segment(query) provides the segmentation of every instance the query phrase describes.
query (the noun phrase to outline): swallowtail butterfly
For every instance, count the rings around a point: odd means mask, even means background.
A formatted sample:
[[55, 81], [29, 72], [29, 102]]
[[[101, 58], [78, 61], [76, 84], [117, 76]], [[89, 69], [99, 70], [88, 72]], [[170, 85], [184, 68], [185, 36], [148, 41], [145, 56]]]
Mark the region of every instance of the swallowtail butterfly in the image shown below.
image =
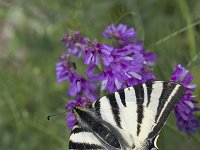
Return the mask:
[[91, 105], [87, 107], [73, 107], [73, 112], [76, 116], [77, 122], [74, 126], [71, 132], [69, 143], [69, 149], [97, 149], [120, 150], [157, 150], [156, 142], [159, 135], [160, 130], [164, 125], [171, 111], [177, 103], [183, 96], [185, 93], [185, 88], [182, 86], [176, 83], [168, 81], [153, 81], [123, 89], [116, 92], [103, 97], [95, 102]]

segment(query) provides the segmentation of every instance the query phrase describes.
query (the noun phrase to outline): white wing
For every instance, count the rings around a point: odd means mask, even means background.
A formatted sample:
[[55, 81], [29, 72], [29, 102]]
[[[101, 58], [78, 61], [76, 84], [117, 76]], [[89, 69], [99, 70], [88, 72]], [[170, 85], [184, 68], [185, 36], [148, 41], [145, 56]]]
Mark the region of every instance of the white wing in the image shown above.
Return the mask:
[[179, 100], [181, 99], [185, 92], [185, 90], [182, 86], [178, 84], [173, 82], [163, 81], [154, 81], [127, 88], [114, 93], [103, 97], [92, 105], [93, 108], [100, 117], [107, 122], [124, 130], [131, 134], [134, 140], [134, 144], [139, 146], [143, 144], [146, 139], [152, 139], [158, 134], [165, 123], [171, 111]]
[[[77, 108], [80, 112], [79, 116], [79, 120], [85, 120], [85, 124], [91, 127], [82, 127], [81, 124], [75, 125], [71, 133], [69, 144], [69, 149], [104, 149], [106, 144], [109, 147], [114, 147], [114, 149], [118, 149], [119, 145], [118, 145], [123, 139], [127, 140], [125, 142], [129, 147], [134, 146], [140, 149], [146, 150], [151, 149], [156, 149], [156, 144], [157, 136], [161, 129], [164, 125], [171, 111], [179, 100], [181, 99], [185, 92], [185, 88], [178, 84], [173, 82], [163, 81], [154, 81], [127, 88], [103, 97], [97, 101], [92, 104], [91, 108], [85, 108], [83, 109]], [[92, 123], [93, 121], [98, 123]], [[108, 124], [105, 127], [104, 124]], [[98, 120], [93, 120], [96, 118]]]
[[99, 140], [98, 140], [96, 136], [94, 136], [92, 132], [84, 130], [83, 128], [76, 124], [73, 128], [71, 132], [70, 138], [69, 141], [69, 148], [70, 150], [74, 149], [78, 150], [76, 149], [103, 149], [102, 145]]

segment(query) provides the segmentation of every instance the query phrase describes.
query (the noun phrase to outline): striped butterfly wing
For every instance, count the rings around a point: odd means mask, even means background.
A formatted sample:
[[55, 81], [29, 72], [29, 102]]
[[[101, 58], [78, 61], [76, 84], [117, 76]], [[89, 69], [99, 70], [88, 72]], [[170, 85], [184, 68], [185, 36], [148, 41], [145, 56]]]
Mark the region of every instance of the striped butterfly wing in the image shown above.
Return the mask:
[[[185, 92], [185, 90], [182, 86], [178, 84], [173, 82], [161, 81], [154, 81], [150, 82], [127, 88], [114, 93], [103, 97], [97, 101], [92, 104], [91, 108], [100, 119], [109, 124], [114, 128], [118, 130], [127, 142], [136, 146], [140, 149], [148, 150], [149, 149], [154, 148], [155, 143], [151, 143], [159, 136], [157, 136], [161, 129], [165, 123], [171, 111], [179, 100], [181, 99]], [[100, 141], [102, 141], [95, 134], [94, 136], [95, 129], [87, 130], [83, 129], [81, 126], [76, 124], [73, 129], [70, 137], [69, 148], [72, 149], [103, 149], [105, 148]]]
[[73, 150], [81, 149], [79, 150], [84, 149], [104, 149], [102, 145], [95, 135], [90, 131], [88, 130], [83, 129], [83, 128], [76, 123], [71, 132], [70, 138], [69, 141], [69, 148], [70, 150], [75, 149]]
[[154, 139], [164, 125], [171, 111], [179, 100], [183, 97], [185, 91], [184, 87], [176, 83], [167, 81], [153, 81], [127, 88], [114, 93], [103, 97], [92, 105], [95, 110], [100, 117], [107, 122], [117, 127], [126, 131], [126, 132], [131, 134], [133, 138], [134, 144], [140, 147], [146, 139], [150, 139], [150, 140]]

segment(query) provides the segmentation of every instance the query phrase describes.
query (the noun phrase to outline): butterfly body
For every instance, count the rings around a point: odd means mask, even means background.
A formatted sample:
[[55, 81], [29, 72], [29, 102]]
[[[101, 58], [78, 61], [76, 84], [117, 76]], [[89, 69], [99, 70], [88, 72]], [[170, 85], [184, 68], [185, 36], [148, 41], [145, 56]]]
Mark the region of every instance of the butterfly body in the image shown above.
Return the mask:
[[120, 150], [157, 150], [156, 141], [159, 133], [161, 129], [164, 125], [170, 112], [185, 93], [185, 89], [180, 85], [176, 83], [164, 81], [153, 81], [150, 82], [127, 88], [103, 97], [99, 100], [95, 102], [89, 107], [74, 107], [73, 111], [77, 119], [77, 123], [72, 130], [70, 138], [69, 147], [71, 149], [97, 149]]

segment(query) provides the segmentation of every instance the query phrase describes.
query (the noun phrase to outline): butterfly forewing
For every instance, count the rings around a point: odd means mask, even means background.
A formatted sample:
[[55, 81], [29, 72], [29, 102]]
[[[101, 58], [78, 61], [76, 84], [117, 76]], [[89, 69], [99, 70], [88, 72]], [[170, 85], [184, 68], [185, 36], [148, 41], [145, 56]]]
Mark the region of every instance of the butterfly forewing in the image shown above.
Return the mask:
[[[146, 83], [127, 88], [103, 97], [97, 101], [92, 104], [92, 110], [95, 111], [96, 116], [102, 120], [108, 123], [118, 130], [122, 136], [126, 134], [131, 136], [133, 140], [133, 145], [135, 145], [142, 149], [147, 150], [153, 146], [148, 144], [144, 144], [147, 140], [155, 138], [165, 123], [171, 111], [179, 100], [181, 99], [185, 92], [185, 90], [182, 86], [178, 84], [173, 82], [163, 81], [154, 81]], [[99, 146], [102, 146], [99, 139], [94, 134], [90, 133], [92, 139], [96, 139], [90, 142], [90, 140], [84, 141], [81, 143], [90, 144], [95, 144]], [[81, 141], [78, 141], [79, 137], [83, 137], [83, 135], [75, 133], [78, 135], [74, 136], [73, 133], [69, 139], [75, 143], [80, 143]], [[127, 138], [128, 143], [130, 142], [130, 138]]]
[[139, 142], [146, 139], [151, 138], [158, 134], [158, 133], [166, 121], [169, 114], [174, 107], [177, 102], [185, 93], [185, 89], [180, 85], [176, 83], [170, 82], [158, 81], [148, 82], [148, 83], [135, 86], [124, 89], [107, 96], [103, 97], [98, 101], [93, 104], [93, 107], [97, 110], [100, 115], [102, 119], [115, 125], [123, 129], [132, 135], [133, 135], [135, 143], [137, 141]]

